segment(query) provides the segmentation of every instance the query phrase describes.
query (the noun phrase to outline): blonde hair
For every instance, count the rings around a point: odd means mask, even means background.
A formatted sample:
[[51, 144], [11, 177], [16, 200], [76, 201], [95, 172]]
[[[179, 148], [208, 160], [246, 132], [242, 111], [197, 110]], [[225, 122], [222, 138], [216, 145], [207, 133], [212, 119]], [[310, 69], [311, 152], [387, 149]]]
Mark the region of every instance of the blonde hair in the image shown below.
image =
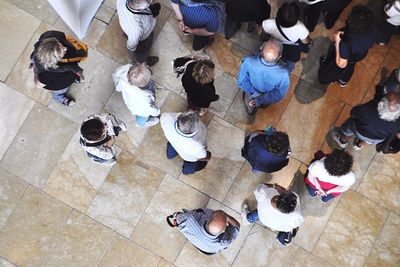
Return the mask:
[[129, 83], [135, 86], [140, 87], [144, 87], [150, 82], [151, 76], [151, 72], [149, 68], [144, 64], [137, 64], [132, 66], [131, 66], [128, 72], [128, 79]]
[[38, 47], [38, 48], [35, 55], [39, 62], [45, 69], [54, 68], [54, 69], [58, 68], [58, 67], [57, 63], [63, 58], [64, 54], [64, 48], [62, 44], [55, 38], [54, 37], [52, 38], [48, 38], [42, 41]]
[[210, 60], [206, 59], [204, 60], [198, 61], [195, 65], [193, 69], [192, 75], [195, 81], [201, 84], [202, 85], [212, 82], [214, 79], [215, 74], [214, 73], [215, 66], [213, 62]]

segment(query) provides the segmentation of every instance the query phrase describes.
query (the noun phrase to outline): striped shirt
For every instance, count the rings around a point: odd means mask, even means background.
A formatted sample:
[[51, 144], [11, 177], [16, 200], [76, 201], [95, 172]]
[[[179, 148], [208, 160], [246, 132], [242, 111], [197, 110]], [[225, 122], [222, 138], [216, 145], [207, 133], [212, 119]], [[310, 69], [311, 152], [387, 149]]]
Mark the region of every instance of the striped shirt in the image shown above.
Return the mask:
[[[117, 0], [117, 11], [120, 25], [125, 34], [128, 36], [127, 47], [130, 51], [135, 51], [139, 41], [142, 41], [149, 37], [153, 30], [155, 26], [156, 22], [155, 18], [151, 15], [134, 14], [127, 8], [126, 4], [127, 0]], [[150, 8], [146, 8], [140, 12], [145, 12], [151, 14]]]
[[188, 240], [190, 242], [201, 251], [209, 253], [214, 253], [218, 252], [227, 248], [232, 241], [236, 239], [239, 233], [239, 228], [228, 225], [223, 233], [218, 236], [210, 235], [206, 230], [206, 226], [207, 222], [212, 218], [213, 210], [209, 209], [198, 209], [193, 211], [184, 210], [184, 212], [177, 215], [177, 221], [179, 229]]
[[172, 3], [179, 4], [180, 10], [182, 14], [185, 25], [189, 26], [191, 28], [205, 28], [209, 32], [216, 32], [218, 29], [218, 14], [217, 7], [209, 5], [187, 6], [183, 4], [180, 0], [171, 0]]

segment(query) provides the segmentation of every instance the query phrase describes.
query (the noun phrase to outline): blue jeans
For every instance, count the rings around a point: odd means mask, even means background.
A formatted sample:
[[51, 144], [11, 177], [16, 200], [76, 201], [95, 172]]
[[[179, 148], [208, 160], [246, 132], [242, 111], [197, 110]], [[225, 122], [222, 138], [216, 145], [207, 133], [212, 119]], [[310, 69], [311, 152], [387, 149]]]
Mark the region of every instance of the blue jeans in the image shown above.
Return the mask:
[[349, 118], [344, 122], [340, 128], [341, 132], [348, 137], [355, 135], [357, 139], [361, 140], [369, 144], [377, 144], [382, 142], [386, 140], [384, 139], [373, 139], [366, 137], [362, 135], [356, 130], [355, 125], [355, 121], [353, 118]]
[[[205, 168], [208, 162], [206, 161], [200, 161], [192, 162], [184, 161], [183, 167], [182, 169], [182, 173], [186, 175], [192, 174]], [[172, 159], [176, 157], [178, 154], [177, 152], [169, 142], [167, 144], [166, 154], [168, 159]]]
[[55, 101], [62, 103], [65, 100], [66, 96], [65, 96], [69, 89], [69, 87], [59, 90], [55, 91], [51, 91], [52, 97]]
[[149, 120], [150, 116], [146, 117], [144, 117], [136, 115], [136, 124], [141, 127], [144, 127], [147, 121]]
[[259, 220], [258, 211], [256, 208], [253, 212], [248, 213], [246, 219], [247, 217], [247, 220], [251, 223], [253, 223]]
[[[306, 187], [310, 195], [314, 197], [315, 196], [317, 196], [317, 190], [311, 187], [310, 185], [306, 184]], [[327, 195], [322, 197], [322, 201], [325, 202], [327, 202], [334, 198], [335, 198], [335, 196], [331, 194], [329, 194]]]

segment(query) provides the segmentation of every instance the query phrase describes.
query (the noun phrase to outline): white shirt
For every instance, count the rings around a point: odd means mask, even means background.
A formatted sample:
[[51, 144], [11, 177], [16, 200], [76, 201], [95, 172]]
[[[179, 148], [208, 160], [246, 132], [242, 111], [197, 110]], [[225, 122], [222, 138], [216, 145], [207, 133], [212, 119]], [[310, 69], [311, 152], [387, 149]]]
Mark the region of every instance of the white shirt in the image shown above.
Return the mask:
[[310, 173], [311, 174], [316, 177], [321, 181], [333, 184], [340, 186], [345, 186], [349, 187], [353, 185], [355, 181], [355, 174], [351, 171], [348, 173], [342, 176], [334, 176], [330, 175], [328, 171], [325, 169], [324, 162], [325, 158], [314, 162], [310, 165], [308, 169]]
[[285, 44], [292, 44], [296, 42], [300, 39], [301, 40], [303, 40], [307, 38], [309, 34], [309, 31], [302, 22], [298, 21], [297, 24], [292, 27], [288, 28], [281, 27], [283, 33], [291, 40], [289, 41], [282, 35], [277, 27], [275, 20], [276, 19], [268, 19], [263, 21], [262, 26], [265, 32], [275, 38], [281, 41]]
[[[126, 0], [117, 0], [117, 11], [120, 25], [122, 29], [128, 37], [127, 48], [132, 51], [135, 51], [139, 41], [142, 41], [149, 37], [153, 30], [155, 26], [156, 22], [155, 18], [151, 15], [144, 15], [134, 14], [127, 9], [126, 4]], [[148, 7], [144, 11], [151, 13]]]
[[133, 115], [136, 115], [144, 117], [153, 116], [157, 116], [161, 113], [159, 109], [155, 103], [155, 97], [152, 92], [148, 90], [144, 90], [138, 87], [131, 85], [128, 81], [128, 77], [127, 75], [129, 70], [132, 65], [131, 64], [127, 64], [116, 69], [112, 76], [114, 83], [116, 87], [116, 91], [121, 92], [126, 105]]
[[389, 18], [387, 18], [387, 22], [395, 26], [399, 26], [400, 24], [400, 2], [398, 1], [396, 1], [389, 9], [387, 8], [389, 4], [386, 5], [384, 9]]
[[200, 159], [205, 158], [207, 154], [206, 145], [207, 144], [206, 127], [202, 121], [199, 121], [198, 125], [198, 129], [196, 133], [192, 136], [188, 136], [181, 133], [177, 130], [176, 122], [178, 117], [181, 113], [163, 113], [161, 116], [160, 122], [166, 138], [178, 153], [183, 160], [190, 162], [195, 162]]
[[268, 187], [264, 183], [257, 186], [255, 192], [254, 190], [255, 197], [258, 203], [257, 210], [258, 208], [258, 215], [261, 222], [266, 226], [274, 230], [288, 232], [298, 227], [302, 224], [304, 220], [300, 212], [300, 201], [299, 196], [295, 193], [297, 197], [297, 205], [295, 209], [292, 213], [286, 214], [281, 212], [277, 209], [272, 206], [271, 199], [275, 196], [280, 194], [276, 189]]

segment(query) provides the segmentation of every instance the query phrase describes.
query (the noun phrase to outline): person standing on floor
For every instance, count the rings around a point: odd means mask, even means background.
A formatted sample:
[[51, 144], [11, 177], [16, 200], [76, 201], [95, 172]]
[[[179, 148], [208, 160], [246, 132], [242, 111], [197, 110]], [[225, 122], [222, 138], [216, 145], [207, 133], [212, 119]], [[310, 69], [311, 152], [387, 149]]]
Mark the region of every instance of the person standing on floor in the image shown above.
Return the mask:
[[207, 149], [207, 130], [205, 125], [200, 119], [198, 112], [194, 111], [188, 111], [183, 113], [163, 113], [161, 116], [160, 122], [165, 136], [168, 141], [167, 144], [166, 154], [168, 159], [172, 159], [179, 155], [184, 161], [182, 171], [183, 174], [188, 175], [192, 174], [205, 168], [211, 157], [211, 153]]
[[341, 13], [347, 6], [352, 0], [298, 0], [302, 3], [304, 3], [309, 6], [307, 6], [304, 13], [304, 21], [306, 26], [310, 32], [313, 32], [319, 20], [320, 15], [322, 14], [324, 23], [326, 29], [331, 29], [339, 17]]
[[153, 33], [156, 22], [155, 18], [158, 14], [161, 6], [157, 3], [152, 5], [152, 0], [117, 0], [116, 6], [120, 25], [122, 29], [128, 38], [126, 46], [129, 50], [133, 52], [133, 62], [145, 63], [149, 66], [152, 66], [158, 62], [159, 58], [155, 56], [149, 56], [150, 49], [153, 43]]
[[95, 161], [99, 163], [111, 165], [116, 163], [115, 151], [113, 147], [114, 141], [115, 143], [115, 138], [121, 131], [124, 132], [127, 130], [126, 125], [120, 120], [112, 114], [103, 113], [101, 114], [95, 114], [88, 117], [81, 125], [80, 130], [81, 135], [79, 140], [80, 144], [84, 149], [87, 153], [88, 157]]
[[263, 106], [275, 103], [281, 100], [286, 94], [289, 88], [290, 84], [289, 70], [287, 64], [280, 61], [283, 47], [281, 42], [275, 39], [270, 39], [263, 44], [261, 48], [261, 54], [253, 56], [249, 56], [244, 58], [240, 67], [237, 80], [237, 85], [243, 92], [243, 99], [245, 107], [247, 113], [252, 114], [255, 112], [257, 107]]
[[215, 1], [215, 2], [207, 0], [171, 0], [171, 6], [179, 22], [180, 30], [185, 34], [193, 34], [193, 50], [197, 51], [202, 49], [211, 42], [210, 37], [218, 31], [220, 27], [223, 27], [224, 14], [221, 2]]
[[37, 87], [41, 87], [51, 91], [53, 100], [71, 108], [75, 104], [75, 100], [71, 96], [67, 94], [71, 85], [75, 82], [83, 82], [84, 78], [83, 73], [83, 69], [79, 67], [78, 63], [86, 58], [88, 54], [87, 46], [83, 43], [66, 36], [63, 32], [55, 31], [47, 31], [40, 36], [39, 41], [35, 43], [33, 52], [30, 57], [31, 61], [30, 69], [32, 66], [34, 73], [35, 83]]
[[207, 209], [201, 209], [189, 210], [183, 209], [183, 212], [176, 212], [172, 215], [167, 217], [168, 223], [171, 227], [177, 227], [180, 231], [187, 239], [187, 240], [201, 252], [207, 255], [213, 255], [225, 249], [238, 237], [240, 229], [240, 223], [235, 219], [221, 210], [213, 210], [205, 208]]
[[247, 32], [251, 33], [256, 30], [257, 25], [261, 25], [262, 22], [270, 17], [271, 6], [270, 5], [270, 0], [249, 0], [244, 3], [242, 0], [226, 0], [226, 8], [225, 33], [225, 38], [229, 39], [234, 36], [235, 33], [240, 30], [241, 24], [243, 22], [248, 22]]
[[310, 164], [305, 180], [307, 190], [312, 197], [321, 197], [322, 202], [327, 202], [338, 196], [349, 189], [355, 183], [355, 173], [351, 170], [353, 162], [352, 156], [344, 150], [335, 149], [329, 154], [325, 154], [319, 151], [315, 154], [316, 159]]
[[380, 32], [383, 38], [383, 43], [388, 43], [394, 33], [399, 32], [400, 20], [400, 0], [388, 0], [386, 4], [381, 11], [379, 15], [379, 19], [378, 23]]
[[249, 161], [253, 173], [270, 173], [278, 171], [287, 166], [289, 160], [289, 156], [291, 152], [288, 135], [286, 133], [278, 131], [270, 125], [265, 131], [255, 131], [249, 134], [245, 139], [245, 144], [241, 151], [244, 158]]
[[136, 116], [136, 126], [141, 127], [149, 127], [155, 125], [159, 122], [159, 117], [160, 111], [155, 102], [155, 86], [151, 78], [151, 71], [146, 65], [137, 63], [133, 65], [129, 64], [119, 67], [112, 75], [114, 83], [118, 92], [121, 92], [125, 103], [132, 115]]

